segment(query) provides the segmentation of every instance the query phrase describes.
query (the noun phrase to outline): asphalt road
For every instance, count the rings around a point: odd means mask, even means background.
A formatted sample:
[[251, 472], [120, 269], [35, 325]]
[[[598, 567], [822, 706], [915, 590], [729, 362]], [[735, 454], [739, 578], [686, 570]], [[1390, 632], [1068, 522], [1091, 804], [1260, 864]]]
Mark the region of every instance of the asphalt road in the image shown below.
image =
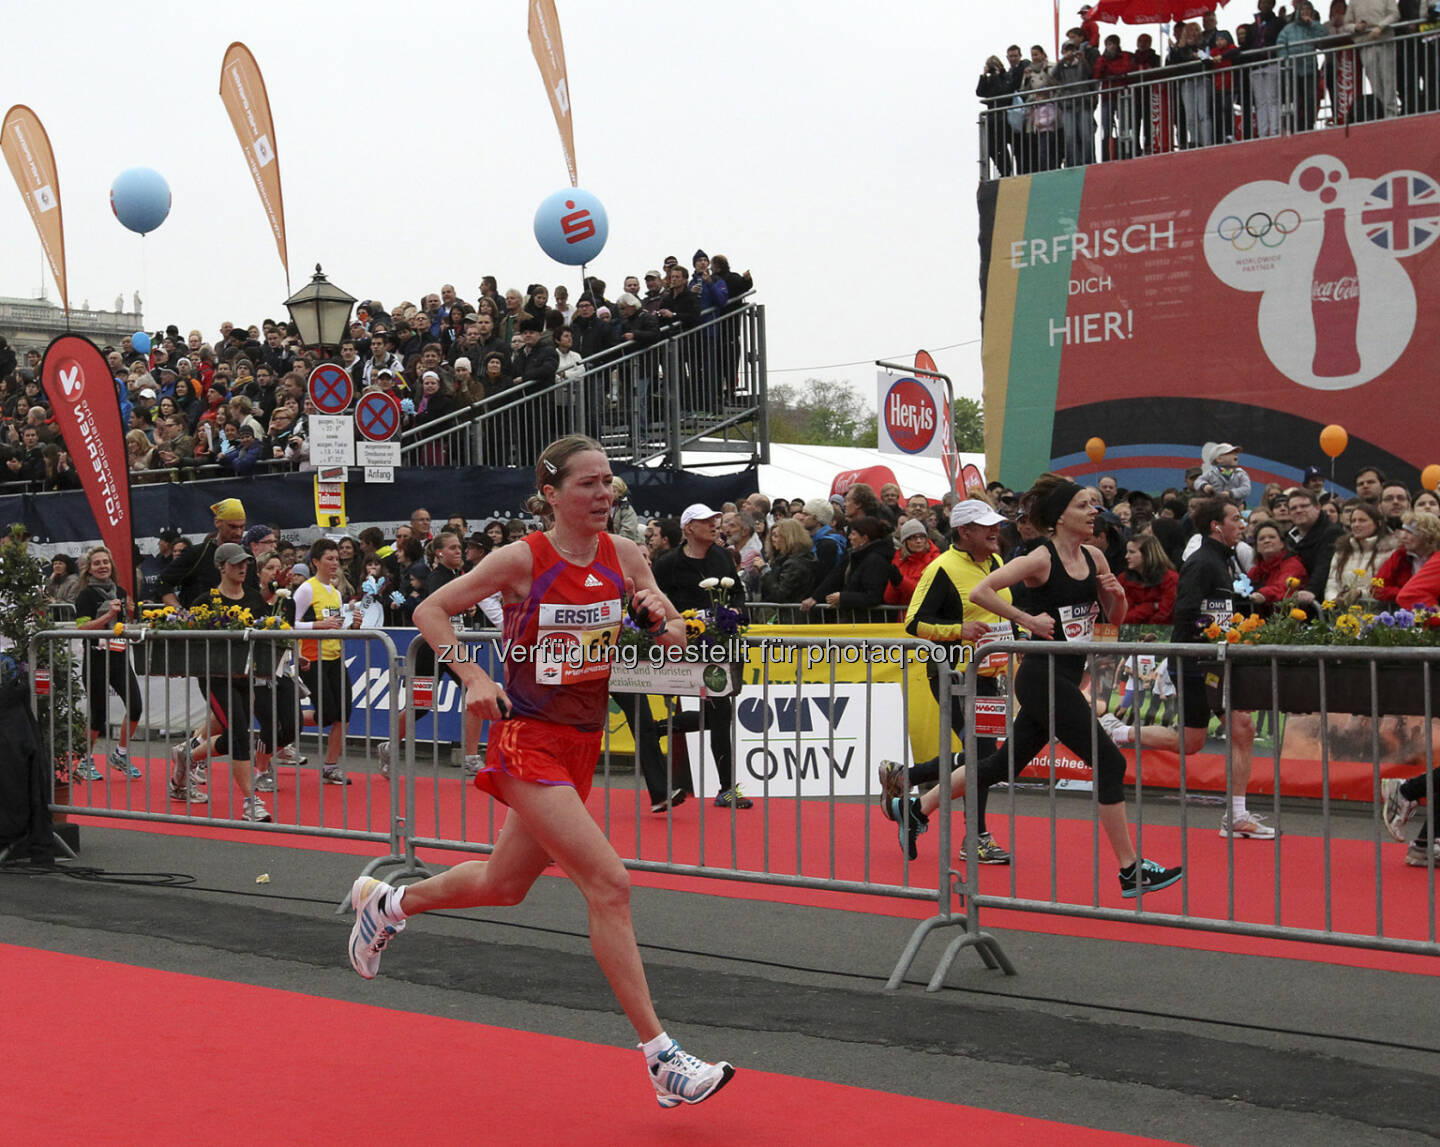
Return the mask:
[[[922, 986], [948, 937], [931, 938], [906, 987], [889, 994], [882, 987], [913, 925], [893, 917], [636, 888], [634, 914], [659, 1012], [688, 1047], [750, 1067], [1198, 1144], [1399, 1144], [1435, 1142], [1440, 1132], [1440, 978], [1140, 944], [1007, 932], [999, 935], [1020, 974], [1008, 979], [963, 952], [942, 992], [927, 995]], [[360, 857], [86, 826], [80, 865], [108, 874], [97, 881], [49, 875], [0, 874], [0, 938], [6, 942], [623, 1046], [634, 1039], [589, 953], [582, 900], [564, 878], [543, 877], [523, 906], [433, 916], [414, 922], [386, 953], [380, 977], [369, 984], [355, 977], [344, 956], [351, 916], [333, 911], [362, 864]], [[182, 873], [194, 881], [156, 886], [119, 873]]]

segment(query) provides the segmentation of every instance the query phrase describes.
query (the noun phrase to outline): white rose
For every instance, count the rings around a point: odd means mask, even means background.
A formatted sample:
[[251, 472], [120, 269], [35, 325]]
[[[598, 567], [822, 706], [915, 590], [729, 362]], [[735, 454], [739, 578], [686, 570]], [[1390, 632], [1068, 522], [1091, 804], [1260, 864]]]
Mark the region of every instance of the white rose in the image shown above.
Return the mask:
[[730, 577], [724, 577], [719, 580], [719, 586], [723, 589], [727, 590], [734, 587], [735, 583], [734, 579]]
[[706, 590], [711, 590], [721, 585], [721, 580], [714, 577], [710, 577], [702, 580], [699, 584], [699, 588]]
[[276, 590], [276, 597], [282, 599], [289, 598], [291, 595], [291, 590], [283, 587]]

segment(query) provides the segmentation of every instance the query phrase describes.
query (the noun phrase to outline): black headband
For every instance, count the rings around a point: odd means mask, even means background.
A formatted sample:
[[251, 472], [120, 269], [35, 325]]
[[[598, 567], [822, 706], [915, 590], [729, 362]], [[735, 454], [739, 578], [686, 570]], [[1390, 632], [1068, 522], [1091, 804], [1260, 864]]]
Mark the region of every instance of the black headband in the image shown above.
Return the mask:
[[1049, 527], [1053, 528], [1076, 495], [1083, 491], [1082, 487], [1069, 480], [1052, 490], [1043, 502], [1043, 511], [1045, 522]]

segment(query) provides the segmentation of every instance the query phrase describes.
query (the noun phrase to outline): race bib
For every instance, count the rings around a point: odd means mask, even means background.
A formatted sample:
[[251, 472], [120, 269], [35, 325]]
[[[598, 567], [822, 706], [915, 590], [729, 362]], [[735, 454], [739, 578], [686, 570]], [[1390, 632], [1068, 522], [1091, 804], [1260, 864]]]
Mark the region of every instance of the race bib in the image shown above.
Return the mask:
[[608, 678], [613, 650], [621, 628], [622, 602], [617, 598], [606, 601], [581, 605], [545, 604], [540, 605], [535, 653], [535, 679], [538, 685], [562, 685]]
[[985, 653], [985, 647], [996, 643], [1014, 640], [1014, 629], [1009, 621], [990, 622], [988, 631], [975, 642], [975, 653], [979, 663], [979, 671], [990, 674], [1007, 672], [1009, 655], [1005, 653]]
[[122, 653], [126, 652], [127, 644], [123, 639], [112, 638], [103, 643], [106, 650], [112, 653]]
[[1234, 617], [1233, 599], [1228, 597], [1205, 598], [1201, 604], [1201, 615], [1209, 615], [1215, 624], [1223, 630], [1230, 628]]
[[1087, 643], [1093, 640], [1095, 622], [1098, 609], [1097, 603], [1090, 602], [1059, 606], [1057, 611], [1064, 640], [1068, 643]]
[[975, 734], [976, 738], [1003, 739], [1007, 737], [1007, 700], [1003, 697], [990, 698], [980, 697], [975, 699]]

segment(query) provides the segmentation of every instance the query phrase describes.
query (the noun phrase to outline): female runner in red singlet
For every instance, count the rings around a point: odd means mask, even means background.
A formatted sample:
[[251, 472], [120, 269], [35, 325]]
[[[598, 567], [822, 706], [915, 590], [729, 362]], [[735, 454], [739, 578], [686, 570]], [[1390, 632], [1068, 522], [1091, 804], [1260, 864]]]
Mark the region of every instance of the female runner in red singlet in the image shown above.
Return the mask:
[[374, 978], [382, 951], [409, 917], [425, 911], [520, 903], [552, 857], [578, 886], [588, 903], [592, 950], [638, 1036], [660, 1107], [699, 1103], [723, 1087], [735, 1073], [730, 1063], [708, 1063], [688, 1054], [666, 1035], [654, 1010], [631, 921], [628, 874], [614, 849], [584, 806], [601, 747], [608, 704], [609, 661], [576, 656], [577, 651], [610, 644], [618, 634], [626, 605], [641, 624], [653, 625], [664, 644], [684, 643], [684, 620], [658, 588], [638, 545], [605, 532], [614, 498], [609, 462], [598, 442], [574, 435], [549, 444], [536, 466], [538, 494], [529, 507], [548, 521], [549, 530], [493, 551], [468, 573], [440, 588], [415, 609], [414, 623], [442, 660], [458, 645], [450, 619], [498, 591], [505, 606], [506, 685], [500, 685], [470, 659], [455, 659], [452, 669], [465, 685], [467, 711], [492, 723], [486, 766], [474, 782], [511, 809], [488, 861], [466, 861], [437, 876], [403, 888], [363, 876], [355, 881], [349, 899], [357, 914], [350, 941], [350, 961], [361, 977]]

